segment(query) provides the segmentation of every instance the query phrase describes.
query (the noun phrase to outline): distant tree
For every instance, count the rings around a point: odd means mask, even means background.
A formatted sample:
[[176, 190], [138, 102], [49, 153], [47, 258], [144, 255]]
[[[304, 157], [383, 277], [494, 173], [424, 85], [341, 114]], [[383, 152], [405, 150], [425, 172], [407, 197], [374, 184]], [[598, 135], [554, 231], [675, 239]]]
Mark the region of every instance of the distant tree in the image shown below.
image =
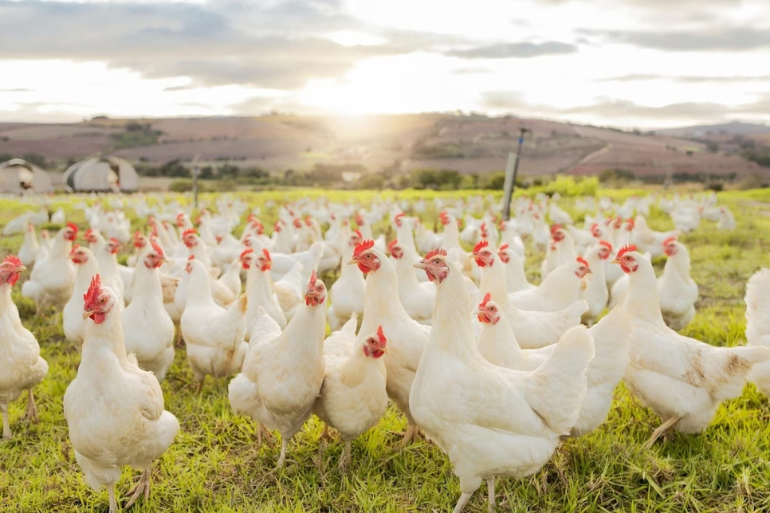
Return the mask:
[[23, 160], [42, 168], [46, 168], [46, 161], [44, 156], [34, 153], [28, 153], [23, 155]]

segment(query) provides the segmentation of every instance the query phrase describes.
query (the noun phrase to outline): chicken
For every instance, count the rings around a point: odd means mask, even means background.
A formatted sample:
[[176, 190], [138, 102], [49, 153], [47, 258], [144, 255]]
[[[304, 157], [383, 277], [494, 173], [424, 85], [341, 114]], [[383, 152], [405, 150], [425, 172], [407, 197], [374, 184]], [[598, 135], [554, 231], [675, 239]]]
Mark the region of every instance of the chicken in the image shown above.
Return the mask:
[[476, 314], [483, 327], [478, 340], [478, 351], [486, 360], [494, 365], [510, 369], [527, 371], [536, 369], [550, 356], [556, 346], [555, 344], [536, 349], [522, 350], [507, 319], [496, 302], [491, 299], [491, 293], [487, 293], [479, 305]]
[[304, 268], [302, 262], [297, 262], [291, 270], [277, 281], [273, 282], [273, 288], [278, 304], [283, 312], [288, 322], [295, 314], [302, 307], [304, 294], [303, 273]]
[[[399, 299], [397, 275], [394, 266], [384, 253], [374, 247], [374, 242], [370, 238], [356, 247], [350, 262], [357, 264], [360, 270], [366, 274], [366, 292], [362, 323], [359, 333], [374, 333], [380, 325], [388, 335], [389, 353], [385, 362], [387, 373], [387, 392], [390, 399], [406, 416], [408, 424], [402, 443], [406, 444], [415, 440], [417, 435], [417, 426], [410, 412], [409, 395], [413, 380], [430, 333], [430, 327], [422, 325], [409, 316]], [[467, 286], [463, 280], [463, 285], [467, 293]]]
[[64, 398], [64, 413], [75, 458], [85, 475], [86, 482], [97, 491], [108, 487], [110, 513], [118, 512], [114, 486], [120, 478], [123, 465], [143, 471], [139, 481], [134, 488], [126, 508], [130, 507], [140, 496], [149, 497], [152, 461], [161, 456], [172, 443], [180, 427], [176, 417], [164, 409], [163, 393], [155, 375], [139, 368], [134, 357], [127, 354], [124, 346], [118, 298], [109, 288], [101, 286], [100, 278], [97, 273], [84, 297], [83, 317], [92, 319], [87, 326], [80, 365], [76, 377], [67, 388]]
[[505, 271], [498, 255], [487, 246], [473, 252], [476, 262], [481, 268], [481, 282], [479, 293], [483, 298], [489, 292], [493, 300], [497, 302], [510, 324], [517, 340], [522, 348], [533, 349], [556, 343], [566, 330], [580, 323], [581, 315], [589, 308], [584, 300], [577, 301], [562, 310], [553, 312], [531, 311], [523, 310], [513, 305], [507, 292], [505, 280]]
[[162, 287], [158, 268], [165, 262], [165, 254], [157, 242], [153, 240], [151, 245], [141, 254], [136, 267], [133, 290], [134, 301], [122, 312], [121, 317], [124, 334], [124, 345], [127, 351], [134, 354], [141, 369], [153, 372], [159, 381], [163, 381], [174, 359], [174, 344], [175, 326], [170, 316], [164, 308]]
[[227, 310], [216, 304], [211, 295], [208, 272], [200, 261], [193, 259], [188, 262], [186, 270], [190, 275], [187, 287], [187, 300], [180, 321], [181, 332], [187, 348], [187, 357], [192, 369], [197, 386], [197, 391], [200, 392], [205, 376], [212, 375], [216, 378], [229, 376], [238, 372], [243, 361], [247, 345], [244, 339], [246, 332], [246, 322], [247, 300], [245, 295], [235, 302]]
[[719, 220], [716, 225], [719, 230], [724, 230], [728, 231], [735, 230], [737, 224], [734, 216], [730, 210], [726, 207], [721, 207]]
[[502, 244], [498, 250], [498, 256], [504, 265], [505, 269], [507, 289], [509, 293], [513, 293], [525, 290], [533, 289], [534, 285], [530, 284], [527, 279], [524, 267], [524, 261], [518, 253], [510, 248], [508, 244]]
[[537, 471], [547, 462], [559, 444], [560, 437], [568, 433], [577, 419], [586, 388], [586, 368], [593, 355], [593, 342], [584, 327], [576, 327], [564, 334], [548, 359], [533, 372], [515, 371], [496, 366], [486, 361], [479, 352], [473, 337], [470, 320], [471, 306], [459, 268], [447, 259], [445, 250], [434, 250], [416, 265], [424, 270], [437, 285], [436, 305], [432, 331], [410, 393], [410, 402], [414, 418], [426, 433], [448, 456], [460, 481], [461, 495], [454, 511], [460, 513], [483, 479], [487, 480], [490, 510], [495, 506], [494, 481], [496, 476], [524, 477]]
[[635, 226], [632, 234], [631, 241], [642, 253], [649, 252], [654, 257], [659, 257], [664, 254], [663, 242], [671, 237], [676, 237], [679, 233], [677, 230], [664, 232], [657, 232], [650, 229], [644, 216], [637, 215], [635, 219]]
[[604, 272], [604, 261], [608, 259], [612, 252], [612, 246], [608, 241], [601, 240], [599, 244], [588, 248], [585, 253], [584, 258], [591, 272], [585, 277], [586, 285], [581, 295], [587, 302], [589, 307], [588, 311], [583, 314], [582, 319], [583, 323], [590, 327], [604, 310], [607, 305], [609, 297], [609, 293]]
[[261, 446], [263, 430], [278, 430], [282, 437], [282, 448], [277, 464], [279, 468], [284, 465], [289, 440], [299, 431], [310, 416], [324, 379], [325, 368], [323, 346], [326, 327], [326, 314], [325, 310], [326, 290], [324, 283], [312, 272], [305, 294], [306, 306], [293, 317], [283, 332], [271, 317], [261, 310], [248, 347], [248, 352], [241, 371], [229, 385], [229, 400], [234, 412], [248, 415], [258, 423], [259, 446]]
[[268, 250], [263, 249], [261, 254], [255, 252], [253, 248], [248, 248], [241, 253], [240, 260], [247, 273], [246, 292], [248, 299], [248, 306], [246, 316], [246, 336], [250, 339], [255, 325], [259, 317], [260, 308], [264, 309], [278, 324], [281, 329], [285, 328], [287, 321], [283, 311], [278, 304], [275, 294], [271, 285], [270, 268], [272, 264], [271, 256]]
[[386, 389], [386, 369], [382, 357], [388, 352], [387, 339], [380, 325], [375, 333], [356, 337], [357, 318], [354, 314], [340, 331], [333, 333], [324, 343], [325, 374], [320, 393], [313, 406], [313, 412], [328, 426], [332, 427], [340, 433], [345, 443], [345, 449], [339, 460], [339, 466], [343, 469], [349, 466], [351, 459], [351, 449], [352, 441], [377, 423], [386, 411], [388, 400]]
[[318, 270], [324, 249], [324, 243], [319, 241], [312, 244], [308, 250], [290, 254], [272, 253], [271, 256], [273, 264], [271, 271], [272, 276], [274, 280], [279, 280], [293, 269], [297, 262], [302, 263], [302, 273], [303, 281], [306, 282], [312, 272]]
[[[758, 271], [748, 280], [745, 297], [746, 309], [746, 336], [749, 346], [757, 346], [770, 347], [770, 295], [766, 293], [770, 288], [770, 269], [765, 268]], [[749, 375], [749, 381], [753, 382], [763, 394], [770, 397], [770, 362], [755, 365]]]
[[70, 260], [70, 254], [72, 243], [77, 237], [78, 227], [72, 223], [67, 223], [67, 225], [59, 231], [45, 260], [38, 260], [28, 280], [22, 286], [22, 295], [35, 301], [38, 307], [47, 305], [51, 305], [57, 308], [62, 308], [71, 297], [75, 279], [75, 269], [73, 264]]
[[571, 234], [559, 225], [554, 225], [551, 229], [552, 240], [547, 251], [546, 256], [541, 265], [541, 276], [544, 279], [559, 266], [575, 260], [578, 256], [573, 238]]
[[393, 259], [397, 275], [399, 292], [399, 298], [406, 312], [414, 319], [422, 324], [429, 325], [432, 321], [435, 298], [435, 286], [427, 281], [422, 283], [418, 281], [413, 264], [419, 261], [419, 256], [407, 245], [402, 246], [398, 240], [393, 240], [389, 245], [388, 249]]
[[691, 322], [695, 315], [695, 303], [698, 298], [699, 291], [698, 286], [690, 276], [690, 256], [685, 246], [678, 242], [676, 237], [671, 237], [663, 243], [664, 250], [668, 258], [661, 277], [657, 281], [661, 311], [665, 322], [671, 328], [678, 331]]
[[83, 296], [90, 286], [93, 278], [99, 271], [97, 260], [90, 249], [76, 245], [73, 249], [71, 255], [72, 262], [77, 266], [76, 270], [75, 283], [71, 297], [64, 307], [62, 315], [63, 329], [66, 339], [80, 349], [83, 343], [85, 334], [86, 322], [82, 315]]
[[0, 412], [3, 424], [3, 438], [8, 439], [12, 437], [8, 408], [10, 403], [18, 398], [24, 390], [28, 391], [25, 417], [37, 423], [38, 415], [32, 388], [42, 381], [48, 372], [48, 364], [40, 355], [40, 347], [34, 335], [22, 325], [17, 308], [11, 297], [11, 290], [25, 269], [19, 258], [9, 254], [0, 264], [0, 361], [4, 363], [0, 369]]
[[643, 404], [649, 406], [662, 420], [661, 426], [655, 430], [647, 445], [651, 446], [658, 437], [672, 427], [683, 433], [697, 433], [706, 428], [713, 418], [721, 401], [739, 396], [746, 377], [753, 365], [770, 360], [770, 349], [763, 347], [715, 347], [697, 340], [682, 336], [666, 326], [661, 313], [654, 270], [650, 262], [636, 251], [635, 246], [625, 246], [618, 253], [616, 259], [625, 273], [629, 274], [629, 289], [623, 307], [632, 318], [631, 327], [626, 333], [630, 340], [630, 359], [624, 378], [627, 387]]
[[[329, 292], [331, 303], [327, 314], [330, 330], [337, 331], [353, 314], [361, 314], [363, 310], [366, 291], [366, 284], [362, 274], [350, 266], [342, 265], [339, 277], [332, 286]], [[357, 230], [351, 234], [342, 254], [342, 264], [347, 264], [352, 257], [356, 246], [363, 241], [361, 232]]]
[[30, 267], [34, 265], [39, 252], [40, 248], [35, 231], [35, 224], [29, 223], [25, 232], [23, 241], [17, 255], [21, 261], [22, 265]]
[[581, 256], [570, 261], [559, 265], [544, 279], [538, 287], [517, 292], [510, 295], [511, 302], [519, 308], [537, 311], [553, 312], [561, 310], [578, 301], [585, 286], [584, 278], [592, 272], [586, 261]]
[[199, 236], [194, 228], [189, 228], [182, 233], [182, 241], [189, 251], [188, 256], [194, 256], [196, 260], [197, 260], [203, 264], [207, 270], [212, 268], [212, 263], [207, 248]]

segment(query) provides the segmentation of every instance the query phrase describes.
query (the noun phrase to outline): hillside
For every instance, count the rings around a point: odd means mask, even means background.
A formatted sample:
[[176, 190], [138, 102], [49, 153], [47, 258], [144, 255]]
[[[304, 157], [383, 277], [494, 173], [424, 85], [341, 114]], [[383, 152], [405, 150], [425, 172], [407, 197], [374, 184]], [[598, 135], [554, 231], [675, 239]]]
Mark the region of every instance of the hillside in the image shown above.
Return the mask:
[[728, 145], [716, 153], [702, 140], [683, 139], [701, 133], [706, 127], [659, 131], [653, 135], [541, 120], [473, 115], [420, 114], [414, 115], [358, 117], [306, 117], [275, 115], [251, 118], [227, 117], [124, 120], [103, 118], [75, 124], [38, 124], [0, 123], [0, 154], [21, 155], [35, 153], [62, 165], [65, 160], [108, 152], [136, 161], [161, 164], [174, 160], [190, 161], [197, 156], [202, 163], [228, 161], [240, 166], [257, 166], [274, 171], [296, 170], [307, 171], [324, 164], [360, 166], [372, 172], [388, 168], [404, 171], [426, 168], [454, 169], [465, 174], [504, 170], [508, 152], [515, 150], [520, 128], [527, 128], [520, 169], [521, 174], [531, 176], [559, 173], [593, 175], [610, 168], [624, 168], [639, 176], [663, 176], [677, 173], [746, 176], [756, 173], [768, 178], [770, 171], [742, 158]]

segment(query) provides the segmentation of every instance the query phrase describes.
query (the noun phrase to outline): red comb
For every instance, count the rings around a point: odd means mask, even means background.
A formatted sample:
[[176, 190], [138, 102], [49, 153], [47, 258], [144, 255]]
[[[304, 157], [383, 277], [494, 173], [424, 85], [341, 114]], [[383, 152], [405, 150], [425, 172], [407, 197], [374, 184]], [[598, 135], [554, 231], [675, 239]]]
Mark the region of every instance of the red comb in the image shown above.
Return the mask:
[[388, 247], [388, 251], [391, 252], [392, 252], [392, 248], [398, 244], [398, 240], [396, 239], [395, 239], [389, 243]]
[[153, 249], [158, 255], [161, 258], [165, 258], [165, 256], [163, 250], [156, 240], [152, 239], [151, 241], [151, 245]]
[[354, 232], [359, 238], [363, 238], [363, 236], [360, 230], [356, 229]]
[[374, 240], [368, 239], [370, 240], [363, 241], [362, 243], [358, 244], [354, 250], [353, 256], [356, 257], [358, 256], [365, 251], [374, 247]]
[[601, 240], [600, 239], [599, 244], [602, 245], [606, 247], [611, 251], [612, 251], [612, 244], [607, 241], [603, 240]]
[[70, 255], [74, 254], [74, 252], [81, 246], [78, 244], [73, 244], [72, 248], [70, 252]]
[[484, 297], [482, 302], [479, 305], [479, 309], [483, 309], [491, 299], [491, 293], [488, 292]]
[[310, 287], [314, 286], [317, 280], [316, 270], [313, 270], [310, 277], [309, 283], [309, 287]]
[[94, 304], [97, 300], [99, 296], [101, 287], [101, 282], [100, 275], [97, 273], [92, 279], [89, 287], [87, 291], [83, 296], [84, 302], [84, 307], [89, 310]]
[[551, 234], [553, 234], [558, 230], [562, 228], [562, 225], [558, 224], [554, 224], [551, 228]]
[[184, 213], [180, 213], [176, 215], [176, 220], [179, 221], [184, 218], [185, 214]]
[[474, 254], [478, 252], [482, 249], [486, 247], [488, 247], [489, 243], [487, 240], [483, 240], [476, 244], [473, 251]]
[[248, 248], [243, 251], [242, 252], [239, 257], [240, 260], [244, 260], [243, 259], [246, 255], [254, 252], [254, 249], [252, 248]]
[[624, 246], [619, 250], [619, 251], [616, 257], [618, 259], [622, 257], [625, 253], [633, 251], [636, 251], [636, 246], [632, 244]]
[[498, 251], [498, 253], [499, 253], [509, 248], [509, 244], [506, 243], [506, 244], [501, 245]]
[[66, 226], [73, 230], [75, 233], [76, 236], [78, 232], [78, 226], [71, 222], [67, 222], [69, 223], [66, 223]]
[[266, 259], [270, 262], [272, 262], [270, 254], [268, 250], [269, 249], [264, 248], [263, 247], [262, 252]]
[[188, 257], [188, 261], [191, 261], [195, 259], [195, 255], [189, 255]]
[[15, 255], [8, 255], [3, 261], [3, 263], [8, 263], [12, 265], [17, 267], [22, 266], [22, 263], [19, 258]]
[[590, 268], [589, 264], [588, 263], [585, 259], [581, 257], [577, 257], [576, 260], [580, 263], [586, 267]]
[[197, 234], [197, 232], [195, 228], [191, 228], [184, 231], [183, 232], [182, 237], [185, 238], [189, 235], [194, 234], [198, 235]]
[[447, 252], [445, 249], [441, 248], [436, 248], [425, 255], [424, 259], [429, 259], [436, 255], [447, 256]]
[[387, 339], [384, 334], [382, 325], [379, 325], [377, 331], [377, 335], [380, 342], [381, 342], [384, 346], [387, 341]]
[[663, 245], [664, 246], [665, 246], [677, 241], [677, 237], [675, 236], [671, 236], [664, 240]]

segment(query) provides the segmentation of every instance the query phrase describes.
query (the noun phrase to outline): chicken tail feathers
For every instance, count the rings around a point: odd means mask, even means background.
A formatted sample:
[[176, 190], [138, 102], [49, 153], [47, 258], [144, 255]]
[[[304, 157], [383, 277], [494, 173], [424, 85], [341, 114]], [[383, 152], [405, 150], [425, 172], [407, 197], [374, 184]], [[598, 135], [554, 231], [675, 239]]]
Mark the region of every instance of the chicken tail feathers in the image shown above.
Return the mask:
[[539, 367], [525, 377], [525, 391], [527, 400], [532, 408], [543, 420], [551, 430], [561, 435], [567, 435], [577, 421], [586, 391], [586, 370], [589, 363], [594, 356], [594, 343], [592, 337], [585, 326], [576, 326], [566, 331], [561, 337], [550, 357]]

